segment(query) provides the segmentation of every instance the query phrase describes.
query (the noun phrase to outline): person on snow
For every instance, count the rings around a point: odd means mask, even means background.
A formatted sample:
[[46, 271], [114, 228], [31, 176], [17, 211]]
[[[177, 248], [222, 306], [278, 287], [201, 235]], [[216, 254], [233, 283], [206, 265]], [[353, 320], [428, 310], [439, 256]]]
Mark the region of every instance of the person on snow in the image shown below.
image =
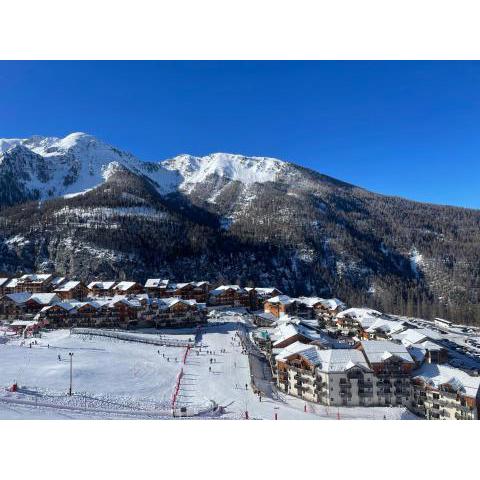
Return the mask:
[[58, 361], [61, 361], [61, 357], [62, 356], [58, 355]]

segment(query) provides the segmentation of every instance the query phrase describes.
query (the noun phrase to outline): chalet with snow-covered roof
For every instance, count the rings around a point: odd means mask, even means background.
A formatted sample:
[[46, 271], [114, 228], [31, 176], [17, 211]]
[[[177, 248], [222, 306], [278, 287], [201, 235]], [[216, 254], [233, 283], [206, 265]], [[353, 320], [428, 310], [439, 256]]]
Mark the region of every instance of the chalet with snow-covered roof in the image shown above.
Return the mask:
[[162, 298], [157, 300], [152, 309], [152, 315], [149, 319], [156, 328], [161, 327], [179, 327], [196, 326], [206, 322], [206, 312], [205, 308], [193, 299], [183, 299], [174, 297], [172, 298]]
[[254, 309], [259, 310], [264, 308], [264, 302], [271, 298], [282, 294], [282, 292], [276, 288], [272, 287], [245, 287], [245, 290], [251, 294], [252, 299], [252, 303], [251, 308]]
[[93, 281], [87, 285], [88, 291], [88, 295], [92, 297], [108, 297], [113, 295], [113, 288], [115, 284], [115, 281]]
[[87, 287], [83, 282], [79, 281], [66, 281], [59, 287], [52, 291], [56, 294], [63, 300], [73, 300], [71, 299], [84, 300], [88, 295], [89, 291]]
[[156, 298], [164, 296], [167, 288], [170, 283], [168, 279], [155, 278], [151, 278], [146, 280], [144, 287], [145, 292], [152, 298]]
[[54, 278], [52, 274], [25, 274], [17, 279], [13, 287], [13, 293], [22, 292], [38, 293], [45, 292], [49, 292], [50, 288], [51, 282]]
[[19, 293], [5, 294], [0, 301], [0, 313], [3, 318], [15, 318], [27, 314], [32, 314], [36, 313], [45, 306], [60, 301], [60, 297], [53, 293], [36, 293], [32, 294], [29, 292], [17, 292]]
[[144, 289], [142, 285], [136, 282], [132, 281], [121, 281], [114, 285], [113, 290], [114, 295], [134, 295], [138, 294], [143, 293]]
[[278, 318], [282, 317], [281, 316], [293, 314], [294, 310], [294, 299], [286, 295], [279, 295], [269, 299], [264, 302], [264, 311], [273, 315]]
[[[337, 328], [345, 334], [348, 334], [352, 336], [356, 335], [362, 338], [366, 338], [364, 332], [378, 320], [384, 316], [381, 312], [367, 308], [349, 308], [338, 313], [334, 318], [334, 322]], [[366, 336], [368, 339], [368, 334]]]
[[462, 370], [445, 365], [431, 364], [424, 364], [421, 368], [413, 372], [412, 384], [413, 390], [410, 406], [412, 411], [429, 419], [471, 420], [479, 418], [480, 404], [480, 377], [473, 377]]
[[76, 326], [75, 315], [75, 306], [68, 302], [59, 302], [52, 305], [44, 306], [39, 312], [36, 318], [51, 327], [59, 328]]
[[205, 303], [207, 302], [210, 289], [210, 283], [206, 281], [201, 281], [197, 282], [169, 283], [166, 289], [159, 295], [164, 298], [175, 297], [187, 300], [195, 300], [199, 303]]
[[251, 291], [249, 292], [243, 288], [237, 285], [222, 285], [209, 292], [208, 305], [213, 306], [230, 306], [251, 308], [253, 298], [255, 294]]

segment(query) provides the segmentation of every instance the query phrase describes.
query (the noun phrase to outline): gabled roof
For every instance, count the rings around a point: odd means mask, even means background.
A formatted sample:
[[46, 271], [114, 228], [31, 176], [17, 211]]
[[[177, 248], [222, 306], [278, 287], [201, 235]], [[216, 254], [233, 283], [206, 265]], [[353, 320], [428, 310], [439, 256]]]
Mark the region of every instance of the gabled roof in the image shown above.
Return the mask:
[[52, 274], [38, 274], [34, 273], [36, 274], [25, 274], [23, 275], [19, 278], [19, 282], [26, 282], [26, 281], [34, 283], [42, 283], [52, 278]]
[[322, 305], [326, 308], [330, 310], [334, 310], [338, 308], [343, 308], [347, 305], [337, 298], [333, 298], [331, 299], [322, 299]]
[[404, 345], [395, 343], [390, 341], [369, 340], [360, 342], [370, 364], [381, 363], [393, 357], [397, 357], [406, 363], [414, 363], [414, 362], [410, 354]]
[[273, 304], [281, 304], [288, 305], [294, 303], [295, 299], [293, 299], [290, 297], [286, 295], [279, 295], [268, 299], [268, 303]]
[[115, 290], [125, 291], [138, 284], [136, 283], [138, 282], [130, 281], [122, 281], [115, 285]]
[[237, 292], [246, 292], [243, 288], [238, 285], [221, 285], [215, 289], [211, 291], [210, 290], [210, 295], [217, 296], [222, 294], [226, 291], [230, 290], [234, 290]]
[[145, 288], [158, 288], [162, 287], [164, 288], [169, 284], [169, 280], [167, 279], [154, 278], [152, 279], [147, 279], [146, 283], [145, 284]]
[[318, 354], [320, 358], [320, 364], [317, 366], [320, 371], [332, 373], [333, 372], [344, 372], [356, 367], [357, 367], [365, 371], [371, 371], [363, 353], [361, 351], [354, 349], [331, 349], [329, 350], [319, 350]]
[[471, 398], [476, 398], [478, 394], [480, 386], [480, 377], [472, 377], [462, 370], [447, 365], [429, 364], [425, 364], [420, 368], [413, 372], [414, 377], [423, 381], [433, 387], [438, 389], [443, 385], [449, 385], [456, 391], [462, 393]]
[[58, 288], [53, 291], [58, 292], [67, 292], [72, 290], [78, 286], [79, 286], [81, 282], [79, 281], [67, 281], [67, 282], [63, 284]]
[[292, 299], [308, 307], [314, 307], [315, 305], [322, 304], [323, 300], [322, 298], [318, 297], [306, 297], [302, 296], [294, 299]]
[[90, 283], [89, 283], [87, 287], [90, 290], [94, 289], [105, 290], [109, 290], [115, 285], [115, 281], [95, 281]]
[[4, 286], [7, 282], [8, 282], [9, 278], [0, 278], [0, 287]]
[[39, 304], [43, 305], [47, 305], [61, 300], [60, 299], [55, 293], [33, 293], [28, 300], [30, 300], [34, 301]]
[[175, 297], [170, 297], [168, 298], [163, 298], [158, 300], [158, 308], [161, 310], [165, 310], [171, 307], [176, 304], [180, 303], [186, 305], [193, 306], [197, 305], [197, 304], [196, 300], [190, 300], [182, 299]]
[[367, 332], [372, 333], [379, 331], [383, 332], [386, 334], [393, 334], [397, 332], [400, 332], [406, 328], [404, 322], [384, 319], [376, 319], [366, 330]]
[[299, 355], [317, 367], [320, 371], [328, 373], [338, 373], [345, 372], [353, 368], [357, 367], [365, 371], [371, 371], [362, 352], [354, 349], [330, 349], [324, 350], [312, 345], [306, 345], [299, 342], [295, 342], [281, 351], [276, 357], [277, 360], [287, 360], [295, 355]]
[[75, 310], [75, 306], [69, 302], [58, 302], [51, 305], [46, 305], [39, 311], [42, 312], [47, 312], [53, 308], [55, 307], [58, 308], [64, 308], [62, 309], [70, 313], [71, 313]]
[[15, 293], [7, 294], [5, 297], [11, 300], [15, 303], [18, 304], [22, 304], [26, 302], [31, 296], [31, 292], [18, 292], [20, 293]]

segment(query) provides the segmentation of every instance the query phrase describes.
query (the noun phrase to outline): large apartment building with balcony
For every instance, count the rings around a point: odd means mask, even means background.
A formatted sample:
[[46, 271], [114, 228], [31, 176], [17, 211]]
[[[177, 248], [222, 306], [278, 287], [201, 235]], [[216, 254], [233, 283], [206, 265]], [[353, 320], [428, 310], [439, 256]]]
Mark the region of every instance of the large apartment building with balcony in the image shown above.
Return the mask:
[[302, 344], [298, 342], [286, 349], [285, 353], [277, 356], [277, 384], [280, 389], [290, 394], [310, 401], [332, 406], [367, 406], [374, 405], [374, 388], [375, 380], [373, 372], [368, 365], [362, 352], [354, 349], [333, 349], [323, 350], [315, 346]]
[[377, 405], [408, 405], [410, 400], [411, 390], [411, 373], [416, 364], [405, 346], [390, 341], [378, 340], [362, 341], [358, 347], [364, 354], [369, 366], [373, 371], [375, 375], [375, 395], [374, 400]]
[[478, 419], [480, 407], [480, 377], [473, 377], [461, 370], [449, 366], [425, 363], [422, 367], [414, 372], [412, 380], [412, 393], [410, 409], [416, 413], [430, 419], [455, 419], [459, 420]]

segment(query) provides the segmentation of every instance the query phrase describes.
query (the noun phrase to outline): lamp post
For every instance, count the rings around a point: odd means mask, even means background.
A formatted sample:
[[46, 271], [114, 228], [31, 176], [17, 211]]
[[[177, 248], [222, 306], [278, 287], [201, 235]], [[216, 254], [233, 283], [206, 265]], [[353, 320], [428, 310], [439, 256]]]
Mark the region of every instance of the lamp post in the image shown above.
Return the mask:
[[73, 352], [69, 352], [70, 362], [70, 379], [69, 394], [71, 397], [72, 393], [72, 377], [73, 361], [73, 357], [74, 353]]

